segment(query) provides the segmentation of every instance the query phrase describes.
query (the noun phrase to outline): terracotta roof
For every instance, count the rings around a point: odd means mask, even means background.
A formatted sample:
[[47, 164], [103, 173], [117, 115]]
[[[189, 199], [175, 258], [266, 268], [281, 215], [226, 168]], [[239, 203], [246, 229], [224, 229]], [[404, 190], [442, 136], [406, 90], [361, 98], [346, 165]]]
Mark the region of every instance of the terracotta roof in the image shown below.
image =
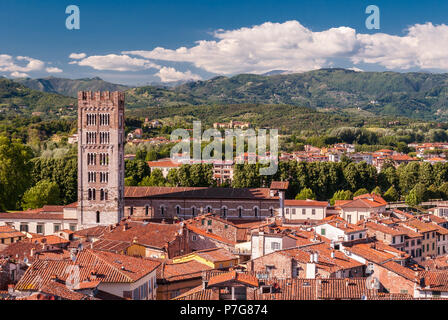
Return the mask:
[[448, 271], [444, 270], [446, 271], [424, 271], [420, 273], [420, 275], [424, 280], [425, 287], [420, 289], [424, 290], [435, 291], [444, 292], [448, 292]]
[[[105, 232], [102, 237], [103, 239], [114, 240], [131, 243], [135, 242], [142, 245], [158, 248], [165, 248], [166, 245], [176, 239], [183, 227], [179, 224], [146, 223], [130, 221], [123, 221], [110, 232]], [[124, 225], [128, 226], [126, 230], [124, 230]]]
[[88, 228], [80, 230], [75, 231], [74, 234], [75, 236], [80, 237], [98, 237], [102, 236], [108, 227], [106, 226], [96, 226], [94, 227]]
[[28, 212], [22, 211], [24, 212], [12, 212], [0, 213], [0, 219], [4, 220], [5, 219], [11, 219], [30, 220], [63, 220], [63, 214], [46, 213], [32, 212]]
[[[50, 282], [55, 275], [62, 281], [66, 280], [69, 274], [69, 267], [75, 265], [79, 267], [79, 278], [80, 282], [91, 280], [97, 281], [98, 280], [105, 283], [132, 283], [155, 270], [160, 264], [160, 262], [148, 259], [137, 258], [108, 252], [87, 249], [80, 252], [77, 257], [75, 262], [68, 260], [35, 260], [16, 285], [16, 290], [38, 290]], [[96, 273], [96, 279], [92, 279], [92, 272]]]
[[64, 208], [64, 206], [62, 205], [45, 205], [42, 207], [42, 211], [45, 212], [58, 212], [62, 213]]
[[388, 261], [380, 265], [391, 271], [409, 280], [414, 282], [417, 281], [417, 277], [416, 272], [406, 267], [404, 267], [397, 263], [393, 261]]
[[125, 188], [125, 198], [182, 198], [205, 199], [257, 199], [261, 200], [266, 199], [278, 199], [278, 197], [270, 197], [270, 188], [225, 188], [203, 187], [142, 187], [130, 186]]
[[234, 246], [237, 242], [231, 240], [217, 235], [212, 233], [210, 233], [195, 226], [191, 224], [186, 224], [187, 229], [194, 233], [217, 241], [220, 242], [230, 245]]
[[165, 160], [153, 161], [147, 161], [148, 166], [151, 168], [157, 168], [162, 167], [175, 168], [179, 167], [183, 164], [176, 162], [174, 162], [170, 159], [163, 159]]
[[379, 202], [369, 200], [369, 199], [360, 198], [355, 200], [349, 201], [345, 203], [339, 203], [336, 205], [342, 208], [374, 208], [383, 206], [387, 205], [383, 203], [377, 203]]
[[407, 233], [400, 228], [390, 227], [379, 223], [371, 222], [370, 221], [365, 223], [365, 226], [369, 229], [377, 231], [394, 236], [404, 235]]
[[190, 279], [197, 278], [201, 278], [203, 271], [209, 270], [213, 269], [207, 265], [206, 265], [195, 260], [191, 260], [189, 261], [180, 263], [164, 262], [158, 267], [157, 272], [157, 279], [170, 282]]
[[253, 275], [251, 274], [241, 273], [234, 270], [229, 272], [228, 272], [218, 275], [211, 277], [208, 282], [208, 287], [218, 286], [218, 287], [228, 282], [237, 282], [254, 287], [258, 287], [259, 283], [257, 278]]
[[287, 190], [289, 186], [289, 181], [272, 181], [270, 187], [270, 189], [281, 190]]
[[115, 253], [119, 253], [126, 250], [131, 244], [128, 242], [124, 241], [112, 240], [104, 239], [100, 239], [92, 243], [92, 245], [93, 249], [97, 250], [115, 252]]
[[[343, 253], [337, 250], [332, 250], [328, 243], [318, 243], [316, 244], [306, 245], [296, 248], [292, 248], [283, 250], [279, 250], [269, 254], [272, 255], [278, 254], [290, 257], [301, 263], [305, 264], [310, 262], [310, 257], [311, 253], [318, 253], [318, 263], [316, 263], [317, 270], [318, 269], [324, 270], [330, 273], [334, 273], [341, 270], [349, 269], [362, 266], [359, 262], [348, 257]], [[331, 257], [331, 252], [335, 253], [334, 254], [334, 258]]]
[[[210, 249], [206, 249], [195, 251], [189, 254], [182, 256], [184, 257], [190, 255], [196, 255], [214, 263], [226, 261], [231, 260], [238, 259], [238, 257], [227, 250], [223, 248], [212, 248]], [[176, 257], [176, 259], [180, 258], [181, 257]]]
[[285, 200], [284, 202], [285, 206], [309, 206], [324, 207], [328, 207], [329, 203], [325, 201], [306, 200]]
[[63, 238], [55, 235], [51, 235], [43, 236], [39, 235], [32, 238], [32, 241], [36, 243], [36, 242], [46, 244], [53, 245], [66, 244], [70, 243], [70, 241]]
[[23, 233], [19, 231], [18, 231], [12, 227], [6, 225], [4, 226], [0, 226], [0, 239], [11, 238], [21, 237], [25, 237], [27, 236]]
[[[379, 296], [376, 289], [367, 289], [366, 278], [334, 279], [303, 279], [299, 278], [287, 279], [276, 279], [272, 278], [267, 280], [263, 280], [264, 285], [269, 285], [275, 288], [274, 293], [263, 293], [259, 290], [254, 290], [253, 295], [249, 296], [248, 299], [255, 300], [306, 300], [329, 299], [361, 299], [365, 297], [367, 299], [375, 299]], [[211, 289], [203, 289], [201, 285], [175, 298], [175, 300], [218, 300], [218, 293]]]

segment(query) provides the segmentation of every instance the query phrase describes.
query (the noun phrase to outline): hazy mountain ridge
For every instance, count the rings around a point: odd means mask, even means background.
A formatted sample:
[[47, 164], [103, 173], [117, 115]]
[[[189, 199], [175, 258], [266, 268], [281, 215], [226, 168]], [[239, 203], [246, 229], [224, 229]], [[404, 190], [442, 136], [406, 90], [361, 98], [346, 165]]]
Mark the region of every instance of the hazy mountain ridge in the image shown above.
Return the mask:
[[17, 79], [15, 81], [31, 89], [46, 92], [59, 94], [72, 97], [77, 97], [77, 91], [124, 91], [129, 89], [131, 87], [128, 86], [107, 82], [98, 77], [92, 78], [74, 79], [70, 79], [51, 77], [46, 78], [36, 79], [27, 78]]
[[243, 74], [231, 77], [219, 76], [208, 80], [188, 82], [174, 87], [150, 86], [131, 88], [106, 82], [98, 78], [73, 80], [53, 78], [39, 79], [22, 79], [17, 81], [32, 89], [72, 96], [76, 96], [77, 90], [127, 90], [127, 107], [132, 110], [150, 107], [161, 107], [230, 104], [263, 104], [267, 105], [280, 104], [311, 108], [328, 112], [348, 110], [353, 113], [376, 115], [403, 116], [419, 119], [447, 121], [448, 117], [448, 74], [380, 72], [359, 72], [343, 69], [323, 69], [302, 73], [265, 75]]

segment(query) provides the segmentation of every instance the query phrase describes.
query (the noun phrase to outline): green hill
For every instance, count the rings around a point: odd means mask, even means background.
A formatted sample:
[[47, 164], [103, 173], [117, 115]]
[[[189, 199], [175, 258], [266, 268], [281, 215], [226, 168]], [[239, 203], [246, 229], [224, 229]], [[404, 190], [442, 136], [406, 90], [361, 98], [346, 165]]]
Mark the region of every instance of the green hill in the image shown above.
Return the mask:
[[134, 107], [175, 105], [228, 104], [250, 103], [271, 104], [283, 104], [327, 110], [344, 109], [363, 111], [375, 115], [405, 116], [414, 118], [435, 120], [448, 118], [448, 74], [412, 73], [380, 72], [358, 72], [341, 69], [324, 69], [304, 73], [281, 75], [264, 76], [244, 74], [228, 78], [222, 76], [204, 81], [190, 82], [171, 89], [163, 89], [151, 87], [142, 87], [128, 90], [128, 102]]
[[5, 78], [0, 78], [0, 114], [5, 116], [26, 115], [30, 115], [34, 112], [39, 112], [48, 117], [55, 117], [65, 115], [73, 115], [75, 111], [76, 99], [57, 94], [41, 92], [39, 91], [30, 89], [20, 84]]
[[124, 91], [130, 88], [127, 86], [110, 83], [103, 80], [97, 77], [93, 78], [75, 79], [77, 80], [52, 77], [37, 79], [24, 78], [14, 80], [31, 89], [38, 90], [44, 92], [55, 93], [72, 97], [77, 97], [77, 91]]

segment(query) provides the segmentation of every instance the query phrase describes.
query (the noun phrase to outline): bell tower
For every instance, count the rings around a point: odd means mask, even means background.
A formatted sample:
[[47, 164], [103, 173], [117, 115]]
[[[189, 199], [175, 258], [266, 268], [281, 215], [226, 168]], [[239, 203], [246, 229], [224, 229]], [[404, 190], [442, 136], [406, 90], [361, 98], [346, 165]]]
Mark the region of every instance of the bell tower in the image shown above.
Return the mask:
[[124, 103], [125, 97], [124, 92], [101, 92], [79, 91], [78, 96], [78, 207], [77, 214], [79, 229], [99, 225], [107, 225], [119, 222], [123, 216], [124, 200]]

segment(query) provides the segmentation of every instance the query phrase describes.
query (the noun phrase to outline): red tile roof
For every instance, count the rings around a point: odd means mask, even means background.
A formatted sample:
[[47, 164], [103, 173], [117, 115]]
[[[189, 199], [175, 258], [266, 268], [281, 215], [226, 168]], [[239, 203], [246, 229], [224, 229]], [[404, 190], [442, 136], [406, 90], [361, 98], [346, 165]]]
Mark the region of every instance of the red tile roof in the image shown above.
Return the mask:
[[266, 199], [278, 199], [278, 197], [270, 197], [270, 188], [224, 188], [202, 187], [139, 187], [133, 186], [131, 187], [125, 187], [125, 198], [182, 198], [205, 199], [255, 199], [259, 200]]
[[306, 200], [285, 200], [284, 202], [285, 206], [307, 206], [324, 207], [328, 207], [329, 203], [325, 201]]

